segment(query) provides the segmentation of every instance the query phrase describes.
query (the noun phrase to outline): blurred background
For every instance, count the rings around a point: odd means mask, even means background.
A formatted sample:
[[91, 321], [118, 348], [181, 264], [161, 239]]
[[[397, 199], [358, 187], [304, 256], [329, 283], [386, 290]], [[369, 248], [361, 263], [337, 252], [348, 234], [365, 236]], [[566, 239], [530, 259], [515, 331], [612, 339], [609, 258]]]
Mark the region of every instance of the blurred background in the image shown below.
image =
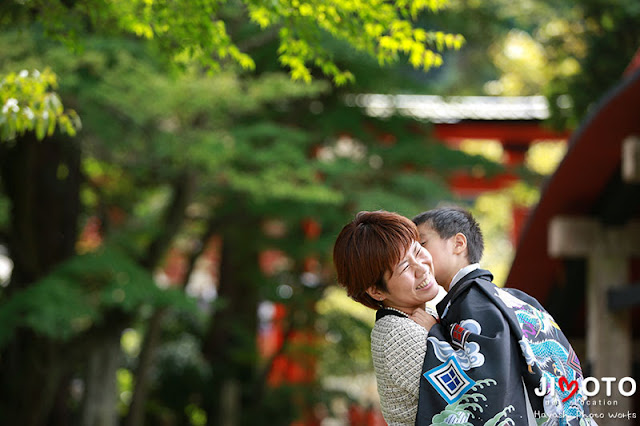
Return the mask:
[[[349, 299], [336, 283], [331, 258], [332, 244], [341, 228], [360, 210], [388, 209], [410, 217], [430, 208], [453, 203], [472, 209], [487, 240], [482, 266], [493, 271], [496, 283], [524, 289], [540, 299], [570, 336], [587, 372], [638, 377], [634, 343], [636, 286], [615, 290], [615, 302], [596, 310], [586, 289], [609, 287], [589, 271], [618, 271], [614, 284], [638, 282], [638, 145], [639, 132], [640, 2], [618, 0], [556, 0], [306, 1], [4, 0], [0, 6], [0, 413], [5, 425], [382, 425], [368, 341], [375, 313]], [[612, 227], [623, 251], [592, 250], [595, 241], [557, 237], [575, 251], [548, 251], [547, 236], [554, 216], [578, 215], [604, 236]], [[604, 316], [618, 337], [614, 343], [597, 340], [610, 328], [587, 325]], [[626, 357], [597, 359], [603, 346]], [[630, 178], [620, 177], [624, 157], [630, 162]], [[601, 369], [613, 364], [623, 367], [612, 373]], [[587, 235], [568, 226], [568, 235]]]

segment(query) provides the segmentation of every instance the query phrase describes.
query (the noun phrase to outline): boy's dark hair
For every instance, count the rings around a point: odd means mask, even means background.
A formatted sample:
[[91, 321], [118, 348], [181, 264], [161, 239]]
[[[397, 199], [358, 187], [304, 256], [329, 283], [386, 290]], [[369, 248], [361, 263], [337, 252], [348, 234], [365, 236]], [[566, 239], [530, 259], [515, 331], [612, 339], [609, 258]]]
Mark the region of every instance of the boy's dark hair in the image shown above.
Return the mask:
[[478, 263], [482, 257], [483, 253], [484, 245], [482, 233], [478, 224], [471, 214], [467, 210], [457, 207], [440, 207], [422, 213], [414, 217], [413, 221], [417, 226], [426, 224], [439, 234], [442, 239], [449, 239], [458, 232], [464, 234], [467, 239], [468, 261], [471, 263]]

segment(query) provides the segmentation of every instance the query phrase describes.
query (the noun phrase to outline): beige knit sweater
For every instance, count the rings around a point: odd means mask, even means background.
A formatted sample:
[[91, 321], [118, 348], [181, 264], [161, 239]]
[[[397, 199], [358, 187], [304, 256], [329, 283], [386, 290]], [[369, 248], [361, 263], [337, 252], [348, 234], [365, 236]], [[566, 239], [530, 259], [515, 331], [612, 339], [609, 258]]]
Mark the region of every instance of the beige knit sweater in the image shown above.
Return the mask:
[[387, 315], [376, 322], [371, 334], [371, 349], [381, 407], [385, 419], [389, 426], [403, 425], [414, 425], [417, 411], [420, 377], [427, 346], [428, 331], [410, 319]]

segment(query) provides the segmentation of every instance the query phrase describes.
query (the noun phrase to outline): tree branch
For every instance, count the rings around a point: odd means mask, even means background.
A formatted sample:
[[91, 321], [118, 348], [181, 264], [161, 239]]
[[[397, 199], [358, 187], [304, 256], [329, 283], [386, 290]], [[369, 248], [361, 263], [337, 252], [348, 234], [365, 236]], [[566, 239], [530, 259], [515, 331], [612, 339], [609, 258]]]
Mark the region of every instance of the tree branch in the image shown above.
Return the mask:
[[173, 239], [181, 227], [185, 217], [185, 211], [189, 201], [190, 201], [194, 185], [194, 177], [186, 171], [176, 178], [173, 184], [173, 198], [166, 213], [163, 223], [163, 229], [154, 241], [150, 245], [146, 255], [141, 263], [143, 267], [150, 271], [154, 270], [168, 249]]

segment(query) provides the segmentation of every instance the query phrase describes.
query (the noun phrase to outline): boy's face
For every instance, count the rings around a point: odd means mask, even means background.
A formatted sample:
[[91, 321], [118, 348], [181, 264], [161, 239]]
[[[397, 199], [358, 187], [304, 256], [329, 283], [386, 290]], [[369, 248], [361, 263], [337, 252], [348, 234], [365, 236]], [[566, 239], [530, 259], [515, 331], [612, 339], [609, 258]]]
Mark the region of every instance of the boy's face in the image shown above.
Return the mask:
[[435, 275], [437, 282], [447, 290], [450, 282], [459, 269], [455, 261], [454, 248], [455, 242], [453, 237], [446, 240], [440, 237], [436, 231], [427, 224], [423, 223], [417, 227], [420, 235], [420, 244], [430, 252], [432, 257], [435, 271]]

